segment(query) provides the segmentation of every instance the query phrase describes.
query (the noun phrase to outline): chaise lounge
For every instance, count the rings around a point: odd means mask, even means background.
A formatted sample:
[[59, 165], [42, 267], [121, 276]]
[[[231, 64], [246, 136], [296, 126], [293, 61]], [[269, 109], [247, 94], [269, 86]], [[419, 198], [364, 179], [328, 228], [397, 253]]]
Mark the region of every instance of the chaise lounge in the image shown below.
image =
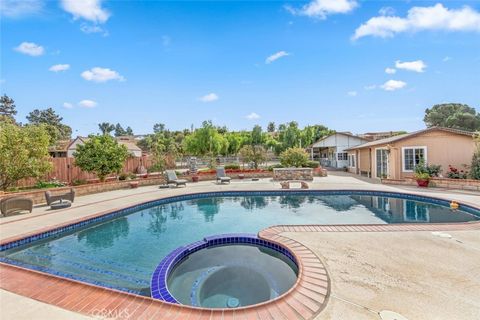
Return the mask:
[[33, 200], [29, 198], [18, 196], [14, 196], [12, 197], [0, 199], [0, 212], [1, 212], [3, 216], [7, 216], [11, 214], [20, 212], [25, 210], [30, 212], [31, 214], [33, 207]]
[[226, 182], [230, 183], [231, 179], [231, 178], [227, 176], [225, 172], [225, 168], [223, 167], [217, 167], [216, 170], [216, 179], [217, 183], [219, 182], [223, 184], [225, 182], [226, 184]]
[[166, 170], [167, 184], [175, 184], [176, 187], [182, 185], [186, 187], [186, 184], [187, 180], [183, 179], [178, 179], [178, 178], [174, 170]]
[[49, 206], [54, 202], [56, 201], [67, 200], [71, 202], [72, 204], [74, 201], [75, 195], [75, 191], [72, 187], [69, 192], [54, 194], [50, 191], [46, 191], [45, 194], [46, 201]]

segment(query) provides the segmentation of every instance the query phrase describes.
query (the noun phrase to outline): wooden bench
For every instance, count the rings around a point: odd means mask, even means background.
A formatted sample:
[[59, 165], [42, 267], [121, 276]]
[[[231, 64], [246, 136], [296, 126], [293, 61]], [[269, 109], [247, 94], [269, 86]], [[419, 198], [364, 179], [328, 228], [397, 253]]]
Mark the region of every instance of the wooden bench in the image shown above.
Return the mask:
[[290, 184], [293, 183], [300, 183], [301, 187], [301, 189], [309, 189], [309, 186], [307, 182], [300, 180], [286, 180], [288, 181], [284, 181], [280, 182], [280, 184], [282, 189], [290, 189]]

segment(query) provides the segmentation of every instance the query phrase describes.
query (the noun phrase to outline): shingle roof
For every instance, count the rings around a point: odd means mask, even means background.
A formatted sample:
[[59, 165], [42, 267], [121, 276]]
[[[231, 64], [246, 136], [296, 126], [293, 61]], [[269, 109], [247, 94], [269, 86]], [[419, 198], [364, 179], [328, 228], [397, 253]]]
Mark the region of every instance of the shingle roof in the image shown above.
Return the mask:
[[426, 129], [420, 130], [413, 132], [399, 135], [377, 140], [360, 145], [346, 149], [346, 151], [351, 150], [360, 149], [369, 147], [383, 144], [387, 144], [399, 141], [404, 139], [409, 138], [429, 132], [438, 130], [452, 133], [462, 135], [473, 137], [474, 133], [472, 132], [456, 129], [440, 127], [432, 127]]

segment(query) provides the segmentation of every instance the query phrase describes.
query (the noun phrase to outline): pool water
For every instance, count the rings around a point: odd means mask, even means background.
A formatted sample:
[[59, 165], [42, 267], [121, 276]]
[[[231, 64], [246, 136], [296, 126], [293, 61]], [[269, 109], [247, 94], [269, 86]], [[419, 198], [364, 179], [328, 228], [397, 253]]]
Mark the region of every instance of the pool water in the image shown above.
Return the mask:
[[200, 250], [190, 255], [176, 266], [167, 279], [168, 289], [178, 302], [183, 304], [211, 308], [235, 308], [259, 303], [276, 298], [290, 289], [296, 283], [298, 268], [292, 261], [281, 253], [265, 247], [246, 245], [223, 245]]
[[443, 222], [458, 222], [478, 220], [478, 216], [462, 211], [453, 211], [448, 208], [433, 204], [402, 199], [359, 195], [307, 195], [247, 196], [232, 197], [212, 197], [173, 202], [148, 208], [56, 238], [1, 252], [2, 261], [102, 286], [139, 294], [150, 296], [150, 278], [157, 265], [168, 253], [179, 247], [202, 239], [207, 236], [226, 233], [255, 233], [267, 227], [278, 224], [363, 224]]

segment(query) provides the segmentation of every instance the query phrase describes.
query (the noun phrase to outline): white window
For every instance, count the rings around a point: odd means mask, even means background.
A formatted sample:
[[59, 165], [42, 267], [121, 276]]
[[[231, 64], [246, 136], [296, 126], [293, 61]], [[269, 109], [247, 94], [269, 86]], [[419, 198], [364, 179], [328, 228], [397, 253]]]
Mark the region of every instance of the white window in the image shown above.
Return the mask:
[[420, 162], [423, 159], [426, 163], [427, 159], [427, 148], [425, 147], [405, 147], [403, 148], [402, 149], [402, 163], [403, 171], [406, 172], [413, 172], [415, 168]]
[[352, 155], [348, 155], [349, 163], [349, 167], [355, 168], [356, 166], [355, 156], [353, 153]]
[[337, 153], [337, 160], [348, 160], [348, 153]]

